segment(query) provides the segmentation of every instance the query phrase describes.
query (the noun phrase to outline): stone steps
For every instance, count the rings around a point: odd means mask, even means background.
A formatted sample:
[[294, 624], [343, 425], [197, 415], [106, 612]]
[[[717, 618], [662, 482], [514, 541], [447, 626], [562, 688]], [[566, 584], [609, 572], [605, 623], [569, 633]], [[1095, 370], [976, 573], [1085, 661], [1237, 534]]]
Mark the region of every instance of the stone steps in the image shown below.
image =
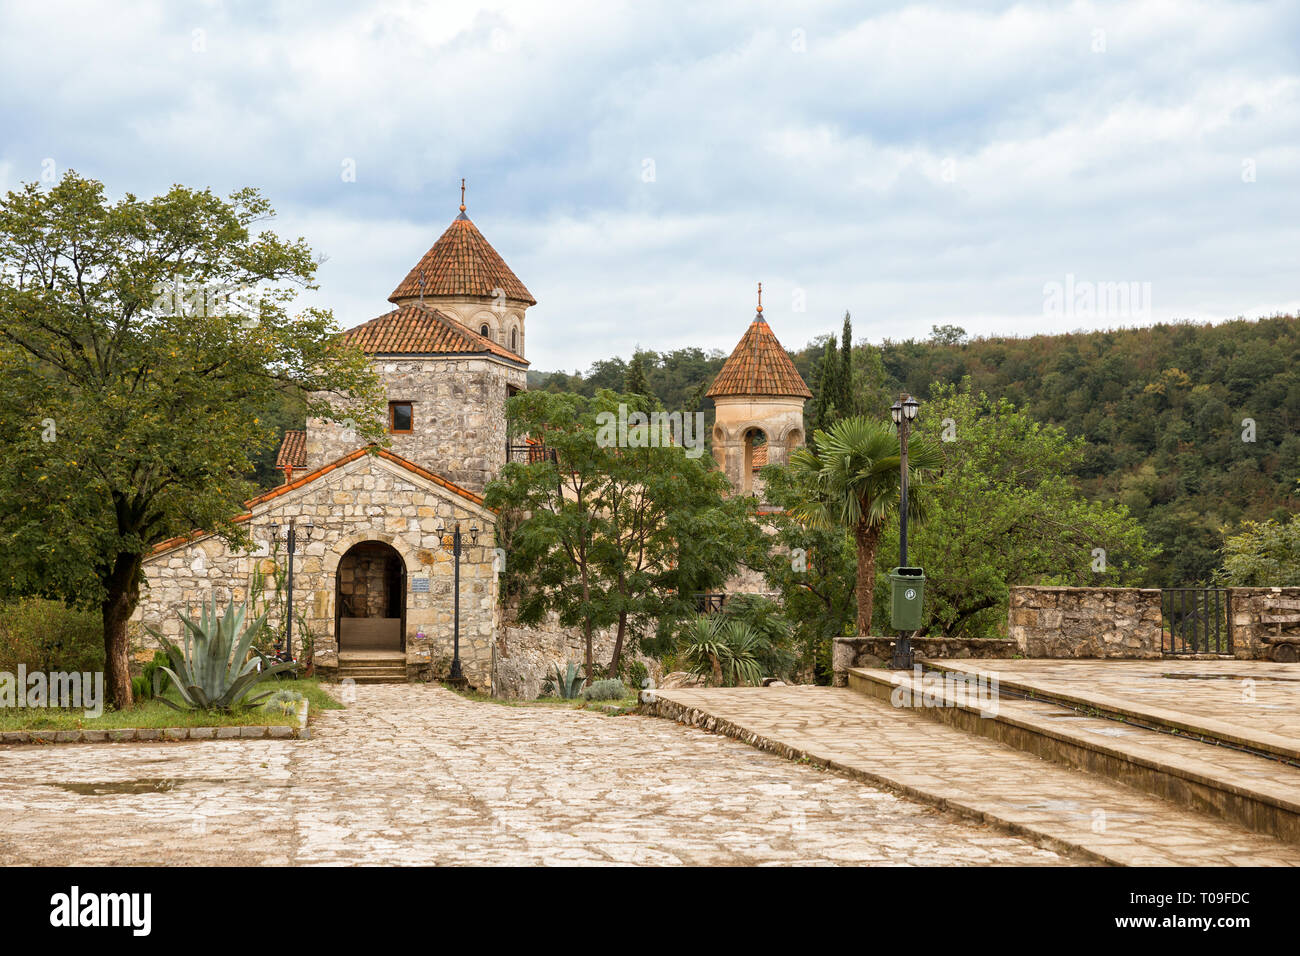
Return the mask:
[[338, 673], [339, 680], [349, 679], [358, 684], [391, 683], [406, 683], [408, 678], [406, 662], [404, 655], [388, 653], [377, 654], [373, 656], [360, 656], [351, 651], [347, 656], [340, 659]]
[[[863, 668], [849, 670], [849, 689], [880, 701], [899, 700], [918, 715], [1075, 769], [1084, 770], [1182, 806], [1290, 843], [1300, 843], [1300, 753], [1287, 738], [1246, 732], [1203, 719], [1198, 727], [1185, 716], [1097, 695], [1052, 693], [1015, 681], [999, 680], [995, 706], [957, 691], [954, 685], [927, 684], [912, 673]], [[927, 666], [932, 674], [980, 672], [975, 666], [938, 663]]]

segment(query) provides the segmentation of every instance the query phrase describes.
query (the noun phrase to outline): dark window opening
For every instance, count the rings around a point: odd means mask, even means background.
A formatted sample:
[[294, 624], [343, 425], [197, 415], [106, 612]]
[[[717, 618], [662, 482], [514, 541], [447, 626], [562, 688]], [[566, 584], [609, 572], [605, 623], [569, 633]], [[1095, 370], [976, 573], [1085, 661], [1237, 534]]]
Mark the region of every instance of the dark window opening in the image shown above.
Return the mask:
[[484, 324], [480, 326], [480, 335], [486, 338], [490, 338], [490, 331], [488, 325]]
[[511, 350], [518, 353], [518, 329], [511, 329]]
[[408, 433], [412, 431], [413, 421], [413, 407], [411, 402], [389, 402], [389, 431], [393, 433]]

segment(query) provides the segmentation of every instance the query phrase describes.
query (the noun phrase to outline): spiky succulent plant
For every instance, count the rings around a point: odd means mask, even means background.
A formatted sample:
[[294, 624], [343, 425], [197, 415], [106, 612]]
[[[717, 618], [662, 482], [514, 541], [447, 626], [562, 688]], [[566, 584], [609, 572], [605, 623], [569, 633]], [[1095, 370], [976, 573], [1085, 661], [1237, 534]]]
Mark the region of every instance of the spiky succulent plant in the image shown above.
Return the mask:
[[[218, 615], [215, 595], [210, 607], [205, 603], [200, 618], [196, 620], [182, 613], [180, 617], [186, 628], [182, 647], [153, 631], [166, 650], [171, 667], [160, 667], [171, 679], [182, 701], [183, 707], [160, 695], [159, 700], [178, 710], [197, 709], [228, 711], [253, 706], [271, 696], [270, 692], [252, 698], [248, 695], [261, 681], [297, 666], [292, 662], [272, 663], [259, 651], [252, 649], [252, 641], [264, 623], [266, 615], [262, 614], [246, 627], [247, 605], [229, 605], [223, 615]], [[250, 648], [256, 656], [249, 657]]]

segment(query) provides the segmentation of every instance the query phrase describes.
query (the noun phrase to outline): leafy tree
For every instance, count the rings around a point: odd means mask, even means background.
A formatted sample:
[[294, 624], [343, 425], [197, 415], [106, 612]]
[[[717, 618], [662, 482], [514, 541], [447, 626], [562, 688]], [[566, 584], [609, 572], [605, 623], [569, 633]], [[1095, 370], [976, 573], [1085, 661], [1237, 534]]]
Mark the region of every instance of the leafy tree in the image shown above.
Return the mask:
[[[576, 395], [527, 392], [510, 399], [507, 413], [514, 431], [541, 439], [556, 455], [556, 461], [507, 465], [485, 493], [489, 505], [503, 510], [503, 542], [508, 554], [507, 600], [517, 601], [520, 621], [534, 624], [554, 610], [562, 626], [582, 628], [587, 676], [594, 675], [593, 634], [599, 628], [614, 626], [617, 634], [609, 674], [616, 677], [621, 653], [632, 640], [657, 627], [663, 636], [675, 621], [694, 612], [694, 593], [718, 589], [759, 537], [747, 497], [728, 498], [729, 483], [707, 457], [689, 458], [684, 447], [660, 440], [651, 445], [649, 431], [631, 416], [653, 410], [645, 396], [617, 394], [603, 389], [592, 399]], [[620, 404], [629, 410], [626, 440], [615, 429]]]
[[[372, 410], [378, 437], [382, 392], [363, 354], [342, 347], [331, 314], [311, 309], [292, 321], [285, 310], [297, 287], [309, 287], [316, 267], [307, 244], [251, 229], [274, 214], [256, 190], [242, 189], [227, 199], [179, 186], [151, 200], [129, 195], [110, 203], [101, 184], [70, 172], [46, 192], [30, 183], [0, 201], [0, 437], [7, 451], [0, 461], [0, 597], [35, 595], [101, 611], [109, 698], [118, 708], [131, 705], [127, 623], [138, 602], [144, 556], [160, 541], [201, 528], [246, 542], [234, 519], [257, 488], [249, 479], [255, 456], [277, 440], [276, 430], [258, 415], [284, 390], [298, 390], [308, 415], [332, 418], [331, 397], [346, 396]], [[231, 289], [248, 291], [241, 308], [226, 308]]]
[[[857, 560], [855, 588], [858, 634], [870, 634], [876, 553], [881, 533], [900, 496], [901, 472], [901, 441], [890, 425], [860, 415], [839, 421], [828, 430], [815, 433], [816, 449], [801, 448], [792, 455], [790, 465], [803, 489], [803, 499], [792, 508], [792, 516], [813, 528], [823, 529], [837, 526], [848, 530], [853, 537]], [[909, 488], [919, 492], [922, 476], [944, 464], [937, 444], [920, 434], [909, 443]], [[920, 493], [909, 496], [909, 508], [919, 521], [922, 515]]]
[[944, 346], [952, 346], [964, 344], [968, 335], [962, 327], [946, 324], [932, 326], [932, 331], [928, 341], [934, 344]]
[[852, 329], [850, 313], [846, 310], [843, 321], [840, 350], [840, 368], [838, 373], [837, 390], [835, 405], [840, 415], [845, 416], [861, 411], [857, 406], [857, 391], [855, 387], [852, 353]]
[[794, 469], [771, 464], [762, 470], [766, 500], [779, 510], [764, 516], [770, 540], [764, 571], [768, 586], [778, 592], [783, 612], [792, 625], [797, 669], [813, 672], [818, 682], [829, 683], [832, 675], [831, 653], [833, 638], [852, 634], [856, 619], [855, 578], [855, 550], [849, 532], [840, 526], [814, 527], [793, 517], [793, 509], [804, 499], [805, 489]]
[[625, 378], [624, 390], [628, 393], [639, 395], [652, 399], [654, 395], [646, 375], [645, 356], [641, 351], [637, 351], [628, 366]]
[[[926, 568], [927, 631], [982, 636], [1000, 631], [1006, 618], [1009, 585], [1037, 583], [1113, 586], [1137, 580], [1154, 551], [1125, 507], [1087, 501], [1070, 477], [1083, 455], [1083, 440], [1068, 438], [1061, 429], [1042, 425], [1008, 402], [973, 393], [967, 382], [962, 389], [937, 385], [918, 422], [918, 434], [939, 437], [944, 459], [942, 471], [928, 480], [925, 490], [926, 521], [909, 535], [909, 560]], [[888, 602], [886, 567], [897, 551], [897, 529], [890, 527], [883, 536], [877, 590], [878, 607]]]
[[1227, 586], [1277, 587], [1300, 586], [1300, 514], [1292, 514], [1288, 521], [1282, 522], [1270, 518], [1261, 522], [1245, 520], [1235, 533], [1224, 532], [1223, 566], [1218, 579]]

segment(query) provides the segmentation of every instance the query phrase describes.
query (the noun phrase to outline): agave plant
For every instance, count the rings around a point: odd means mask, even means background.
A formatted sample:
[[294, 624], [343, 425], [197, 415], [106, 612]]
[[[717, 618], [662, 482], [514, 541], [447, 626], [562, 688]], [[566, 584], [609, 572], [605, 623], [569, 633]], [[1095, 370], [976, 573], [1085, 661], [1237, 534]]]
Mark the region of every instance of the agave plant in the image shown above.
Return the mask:
[[680, 653], [690, 672], [705, 677], [715, 686], [738, 686], [760, 683], [762, 676], [761, 668], [756, 656], [759, 649], [759, 639], [751, 626], [741, 621], [701, 615], [687, 622], [679, 634]]
[[544, 685], [543, 692], [549, 695], [557, 696], [567, 700], [579, 698], [585, 680], [580, 675], [577, 663], [569, 662], [566, 669], [562, 672], [558, 663], [552, 664], [552, 670]]
[[211, 607], [205, 604], [198, 621], [181, 613], [181, 619], [187, 630], [182, 648], [156, 632], [150, 631], [162, 642], [172, 667], [160, 667], [171, 678], [185, 707], [178, 705], [164, 697], [157, 698], [177, 710], [202, 709], [227, 711], [255, 705], [270, 696], [271, 692], [250, 698], [250, 693], [259, 682], [296, 666], [293, 662], [272, 664], [260, 651], [253, 649], [256, 657], [248, 658], [254, 638], [265, 623], [265, 613], [245, 627], [248, 605], [231, 605], [219, 617], [214, 596]]

